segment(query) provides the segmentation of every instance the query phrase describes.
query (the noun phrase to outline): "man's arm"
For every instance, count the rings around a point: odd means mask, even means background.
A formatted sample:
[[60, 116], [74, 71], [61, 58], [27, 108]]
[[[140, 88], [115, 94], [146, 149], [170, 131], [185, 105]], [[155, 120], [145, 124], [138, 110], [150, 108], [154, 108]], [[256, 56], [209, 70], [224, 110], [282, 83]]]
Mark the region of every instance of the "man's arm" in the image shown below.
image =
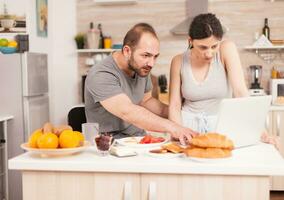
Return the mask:
[[154, 113], [159, 116], [164, 118], [168, 118], [168, 106], [165, 104], [161, 102], [155, 98], [152, 97], [151, 91], [147, 93], [146, 92], [143, 99], [140, 104], [142, 106], [148, 110]]
[[124, 94], [119, 94], [100, 102], [105, 109], [109, 112], [129, 123], [130, 123], [140, 128], [147, 130], [159, 132], [166, 132], [171, 134], [171, 136], [180, 140], [182, 144], [185, 144], [185, 139], [191, 140], [192, 135], [198, 134], [197, 133], [188, 128], [183, 127], [169, 120], [160, 117], [143, 107], [142, 106], [133, 104], [129, 98]]

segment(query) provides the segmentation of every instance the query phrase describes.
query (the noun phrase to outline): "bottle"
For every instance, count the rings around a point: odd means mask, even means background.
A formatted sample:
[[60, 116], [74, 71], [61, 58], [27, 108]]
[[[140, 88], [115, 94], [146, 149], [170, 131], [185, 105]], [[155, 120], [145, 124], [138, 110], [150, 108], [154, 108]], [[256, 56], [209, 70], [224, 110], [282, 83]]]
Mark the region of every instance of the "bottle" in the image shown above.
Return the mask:
[[99, 43], [99, 48], [102, 49], [104, 48], [104, 37], [102, 29], [102, 25], [100, 24], [98, 24], [98, 28], [100, 36]]
[[263, 30], [263, 36], [264, 34], [267, 38], [268, 39], [270, 40], [270, 29], [268, 25], [268, 18], [265, 18], [265, 20]]
[[87, 40], [88, 48], [93, 49], [97, 49], [99, 47], [99, 43], [100, 35], [98, 30], [94, 28], [94, 25], [92, 21], [90, 24], [90, 28], [87, 34]]
[[105, 36], [104, 39], [104, 48], [107, 49], [111, 49], [112, 45], [112, 40], [110, 36]]
[[271, 71], [271, 78], [273, 79], [277, 79], [278, 76], [278, 72], [275, 68], [274, 66]]

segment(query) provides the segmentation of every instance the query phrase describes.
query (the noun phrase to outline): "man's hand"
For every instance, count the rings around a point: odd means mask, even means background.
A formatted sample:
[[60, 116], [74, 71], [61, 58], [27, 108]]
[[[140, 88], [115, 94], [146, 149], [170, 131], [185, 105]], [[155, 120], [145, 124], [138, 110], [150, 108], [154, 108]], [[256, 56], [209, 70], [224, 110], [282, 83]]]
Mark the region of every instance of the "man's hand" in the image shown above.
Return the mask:
[[189, 143], [193, 137], [199, 135], [199, 133], [192, 130], [192, 129], [179, 126], [177, 126], [177, 128], [176, 126], [172, 132], [171, 131], [171, 136], [175, 139], [179, 140], [182, 145], [185, 145]]

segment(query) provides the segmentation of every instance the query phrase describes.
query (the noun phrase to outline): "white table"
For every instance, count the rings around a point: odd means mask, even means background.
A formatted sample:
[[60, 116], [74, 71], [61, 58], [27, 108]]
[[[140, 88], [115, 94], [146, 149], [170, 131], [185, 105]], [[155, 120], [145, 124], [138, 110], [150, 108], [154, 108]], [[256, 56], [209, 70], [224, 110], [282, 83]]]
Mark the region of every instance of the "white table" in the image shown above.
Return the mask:
[[9, 169], [16, 170], [21, 170], [23, 175], [23, 194], [24, 200], [46, 199], [50, 200], [67, 199], [71, 200], [80, 199], [148, 199], [152, 200], [157, 199], [165, 200], [170, 199], [190, 199], [207, 200], [211, 199], [226, 200], [224, 199], [237, 200], [268, 200], [270, 187], [269, 178], [272, 175], [284, 175], [284, 161], [278, 152], [273, 146], [266, 144], [260, 144], [255, 146], [234, 150], [233, 157], [225, 161], [206, 163], [195, 162], [183, 157], [168, 159], [153, 158], [146, 155], [140, 155], [135, 157], [119, 158], [111, 156], [103, 157], [98, 157], [93, 150], [89, 150], [77, 155], [53, 158], [43, 158], [39, 156], [28, 153], [23, 154], [10, 160], [9, 161]]

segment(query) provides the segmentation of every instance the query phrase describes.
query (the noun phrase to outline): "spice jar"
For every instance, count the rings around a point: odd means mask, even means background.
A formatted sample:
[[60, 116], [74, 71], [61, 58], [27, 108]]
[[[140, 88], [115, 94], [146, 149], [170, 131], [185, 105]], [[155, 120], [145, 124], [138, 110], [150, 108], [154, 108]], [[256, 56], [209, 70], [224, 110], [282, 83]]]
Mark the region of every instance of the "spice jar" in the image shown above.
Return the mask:
[[275, 68], [274, 66], [271, 71], [271, 78], [273, 79], [277, 79], [278, 77], [278, 72]]
[[107, 49], [111, 49], [112, 44], [112, 40], [110, 36], [105, 36], [104, 39], [104, 48]]

